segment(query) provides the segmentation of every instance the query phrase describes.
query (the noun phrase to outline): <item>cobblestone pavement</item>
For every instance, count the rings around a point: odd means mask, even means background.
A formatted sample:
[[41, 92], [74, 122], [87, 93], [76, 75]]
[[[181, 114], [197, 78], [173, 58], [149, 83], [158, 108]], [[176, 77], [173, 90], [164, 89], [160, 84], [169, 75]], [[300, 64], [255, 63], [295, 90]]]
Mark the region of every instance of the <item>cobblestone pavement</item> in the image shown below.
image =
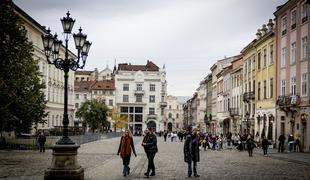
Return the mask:
[[[79, 148], [78, 161], [85, 170], [85, 179], [134, 179], [211, 179], [252, 179], [310, 179], [310, 164], [296, 162], [285, 159], [276, 158], [271, 156], [266, 157], [262, 156], [260, 152], [254, 153], [253, 157], [248, 157], [247, 152], [240, 152], [236, 150], [231, 150], [213, 151], [209, 150], [200, 152], [201, 160], [198, 164], [198, 173], [202, 176], [199, 178], [186, 178], [186, 165], [183, 160], [183, 143], [179, 142], [163, 142], [162, 138], [158, 138], [159, 151], [156, 155], [155, 160], [156, 172], [156, 176], [148, 178], [144, 177], [144, 173], [146, 170], [147, 162], [146, 157], [141, 146], [142, 137], [135, 137], [136, 148], [138, 156], [136, 157], [132, 156], [130, 165], [131, 169], [131, 174], [126, 178], [122, 176], [122, 161], [116, 154], [120, 138], [106, 139], [85, 144]], [[43, 179], [44, 172], [51, 163], [52, 154], [49, 150], [44, 153], [40, 153], [37, 151], [0, 151], [0, 179]]]

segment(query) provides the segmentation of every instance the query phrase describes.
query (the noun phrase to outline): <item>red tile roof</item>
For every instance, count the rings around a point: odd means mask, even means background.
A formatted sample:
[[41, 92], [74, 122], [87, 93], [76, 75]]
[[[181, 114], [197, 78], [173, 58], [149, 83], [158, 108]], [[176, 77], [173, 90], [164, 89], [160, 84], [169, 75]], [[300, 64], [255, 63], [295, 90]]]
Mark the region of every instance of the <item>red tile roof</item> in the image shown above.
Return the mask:
[[115, 90], [115, 81], [113, 80], [105, 80], [101, 81], [96, 81], [91, 85], [91, 89], [96, 90]]
[[91, 75], [91, 73], [95, 72], [93, 71], [75, 71], [75, 75]]
[[77, 91], [81, 92], [82, 91], [89, 91], [91, 87], [91, 85], [95, 82], [93, 81], [75, 81], [74, 84], [74, 90]]
[[148, 60], [146, 65], [133, 65], [126, 63], [118, 64], [118, 70], [129, 71], [159, 71], [159, 67], [153, 63], [154, 62]]

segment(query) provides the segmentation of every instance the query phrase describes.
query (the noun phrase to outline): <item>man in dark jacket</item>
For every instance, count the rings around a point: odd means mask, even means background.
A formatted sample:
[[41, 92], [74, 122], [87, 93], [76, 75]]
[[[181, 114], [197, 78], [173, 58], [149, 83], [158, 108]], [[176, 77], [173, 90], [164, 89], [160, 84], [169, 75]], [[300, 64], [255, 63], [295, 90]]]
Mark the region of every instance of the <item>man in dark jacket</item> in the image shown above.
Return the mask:
[[191, 177], [192, 173], [192, 165], [193, 163], [193, 168], [194, 176], [196, 177], [200, 177], [197, 172], [197, 162], [201, 161], [200, 160], [199, 149], [198, 142], [199, 144], [199, 138], [197, 134], [197, 131], [194, 131], [194, 133], [192, 133], [192, 127], [189, 126], [188, 129], [188, 133], [185, 140], [184, 145], [184, 160], [187, 164], [188, 162], [188, 177]]
[[283, 153], [284, 151], [284, 143], [286, 139], [284, 135], [282, 134], [281, 134], [278, 139], [279, 143], [278, 152], [279, 152]]
[[40, 132], [38, 137], [38, 141], [40, 152], [45, 152], [45, 146], [46, 138], [42, 132]]
[[[147, 171], [145, 174], [145, 176], [155, 176], [155, 170], [154, 159], [155, 155], [158, 151], [157, 143], [157, 139], [156, 135], [153, 134], [153, 130], [154, 129], [150, 128], [144, 132], [146, 133], [146, 134], [143, 140], [142, 145], [143, 146], [147, 156], [148, 160], [148, 166]], [[153, 171], [151, 172], [153, 173], [149, 174], [151, 170]]]

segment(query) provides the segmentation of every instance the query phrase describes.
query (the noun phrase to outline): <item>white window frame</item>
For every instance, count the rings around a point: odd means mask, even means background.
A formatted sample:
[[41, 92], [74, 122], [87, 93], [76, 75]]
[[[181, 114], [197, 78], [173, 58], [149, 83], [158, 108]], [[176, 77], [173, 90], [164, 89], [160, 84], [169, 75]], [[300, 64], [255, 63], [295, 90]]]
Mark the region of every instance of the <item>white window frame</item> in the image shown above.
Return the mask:
[[293, 42], [291, 45], [291, 51], [290, 55], [291, 55], [290, 59], [290, 63], [293, 64], [297, 63], [296, 62], [296, 42]]
[[150, 95], [149, 98], [149, 102], [151, 103], [155, 103], [155, 95]]
[[273, 47], [274, 47], [272, 43], [269, 47], [269, 53], [270, 55], [269, 60], [269, 64], [273, 64], [274, 62], [273, 55], [274, 57], [274, 52]]
[[139, 84], [136, 84], [136, 90], [138, 91], [142, 91], [143, 89], [143, 87], [141, 83], [137, 83]]
[[[291, 11], [291, 25], [295, 24], [296, 26], [296, 20], [297, 14], [296, 9], [295, 9]], [[296, 28], [297, 27], [293, 28], [296, 29]]]
[[136, 97], [136, 102], [142, 102], [142, 95], [141, 94], [137, 94]]
[[127, 95], [123, 95], [123, 102], [129, 102], [129, 96]]
[[281, 35], [283, 31], [287, 29], [287, 18], [285, 15], [283, 18], [282, 16], [281, 23]]
[[282, 78], [281, 83], [280, 95], [285, 95], [286, 81], [287, 80], [283, 79]]
[[302, 36], [302, 45], [301, 52], [302, 50], [301, 55], [302, 58], [301, 59], [303, 60], [307, 58], [308, 56], [308, 36], [304, 36], [303, 38]]
[[149, 115], [155, 115], [155, 108], [151, 107], [149, 109]]
[[283, 47], [281, 50], [281, 68], [286, 66], [286, 47]]
[[292, 77], [291, 78], [291, 89], [290, 87], [291, 93], [290, 91], [291, 95], [296, 95], [296, 76]]
[[302, 97], [307, 96], [308, 92], [307, 94], [308, 90], [308, 73], [303, 73], [301, 76], [301, 95]]
[[129, 84], [125, 83], [124, 85], [123, 83], [123, 91], [129, 91]]
[[150, 84], [150, 89], [148, 90], [153, 91], [157, 90], [156, 89], [155, 86], [156, 88], [155, 84]]
[[306, 1], [302, 4], [301, 17], [302, 18], [303, 18], [308, 16], [308, 5]]

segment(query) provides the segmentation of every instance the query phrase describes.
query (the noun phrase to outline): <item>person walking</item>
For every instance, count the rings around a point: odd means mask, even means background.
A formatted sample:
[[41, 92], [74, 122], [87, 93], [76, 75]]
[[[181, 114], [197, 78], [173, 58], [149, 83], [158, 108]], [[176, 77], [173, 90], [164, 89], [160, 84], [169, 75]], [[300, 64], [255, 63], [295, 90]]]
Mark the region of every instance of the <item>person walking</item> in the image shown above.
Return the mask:
[[269, 143], [265, 136], [263, 136], [262, 144], [262, 148], [263, 150], [264, 156], [267, 156], [267, 152]]
[[[184, 150], [183, 148], [184, 154], [184, 160], [187, 164], [188, 162], [188, 177], [191, 177], [193, 171], [194, 173], [194, 177], [200, 177], [200, 176], [197, 172], [197, 162], [201, 161], [200, 160], [199, 149], [198, 142], [199, 144], [199, 138], [195, 129], [193, 134], [192, 132], [192, 128], [190, 125], [187, 130], [188, 130], [188, 133], [185, 139], [184, 146]], [[193, 170], [192, 168], [193, 166]]]
[[39, 147], [40, 152], [45, 152], [45, 145], [46, 139], [45, 135], [41, 132], [40, 132], [38, 137], [38, 141]]
[[279, 143], [278, 152], [279, 152], [283, 153], [284, 151], [284, 143], [286, 139], [284, 135], [282, 134], [281, 134], [278, 139]]
[[130, 169], [129, 165], [131, 156], [131, 148], [132, 150], [134, 155], [137, 156], [136, 154], [133, 140], [132, 135], [129, 129], [126, 129], [124, 134], [121, 138], [120, 143], [118, 150], [117, 155], [120, 155], [123, 161], [123, 175], [126, 176], [130, 174]]
[[[155, 176], [155, 170], [154, 159], [155, 155], [158, 151], [157, 142], [157, 138], [153, 133], [153, 129], [151, 128], [147, 128], [145, 132], [146, 134], [143, 140], [142, 145], [143, 146], [147, 156], [148, 160], [148, 165], [147, 172], [144, 173], [145, 176]], [[152, 171], [151, 173], [150, 175], [150, 171]]]
[[246, 139], [247, 148], [249, 155], [249, 157], [252, 157], [254, 145], [254, 141], [253, 137], [249, 134], [247, 140]]
[[288, 138], [288, 140], [289, 152], [293, 152], [294, 142], [294, 138], [292, 134], [290, 134]]
[[168, 133], [167, 132], [165, 129], [163, 136], [164, 136], [164, 140], [166, 143]]

